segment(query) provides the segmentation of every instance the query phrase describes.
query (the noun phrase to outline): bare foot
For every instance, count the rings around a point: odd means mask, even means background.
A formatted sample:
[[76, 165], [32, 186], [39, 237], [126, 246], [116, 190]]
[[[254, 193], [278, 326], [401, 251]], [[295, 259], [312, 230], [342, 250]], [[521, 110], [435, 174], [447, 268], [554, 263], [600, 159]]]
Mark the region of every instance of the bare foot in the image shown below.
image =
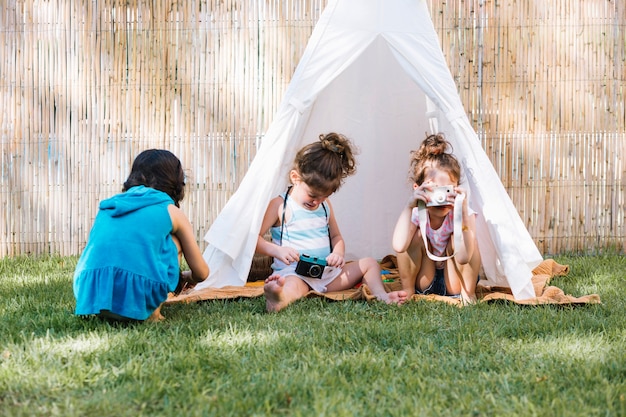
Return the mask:
[[264, 288], [264, 292], [266, 300], [266, 310], [269, 312], [276, 312], [287, 306], [289, 303], [285, 299], [283, 292], [285, 281], [284, 277], [277, 275], [272, 275], [265, 280]]
[[376, 297], [382, 301], [384, 301], [388, 304], [394, 304], [401, 305], [407, 301], [408, 297], [407, 292], [402, 290], [400, 291], [394, 291], [389, 293], [385, 293], [386, 296], [382, 297]]
[[461, 301], [461, 305], [472, 305], [477, 303], [477, 297], [474, 295], [470, 295], [466, 294], [463, 292], [461, 292], [461, 298], [460, 296]]
[[145, 320], [148, 322], [160, 322], [165, 320], [165, 317], [161, 314], [160, 309], [161, 311], [161, 306], [160, 306]]

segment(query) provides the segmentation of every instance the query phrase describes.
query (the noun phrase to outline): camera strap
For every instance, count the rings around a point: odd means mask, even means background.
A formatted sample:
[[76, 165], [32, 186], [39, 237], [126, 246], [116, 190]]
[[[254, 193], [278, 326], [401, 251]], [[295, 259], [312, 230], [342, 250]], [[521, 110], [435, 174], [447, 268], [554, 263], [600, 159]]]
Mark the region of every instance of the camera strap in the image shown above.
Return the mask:
[[454, 217], [453, 221], [454, 227], [454, 253], [449, 256], [438, 256], [434, 255], [430, 252], [426, 234], [426, 230], [428, 219], [427, 220], [428, 213], [424, 202], [420, 200], [418, 202], [418, 219], [421, 230], [421, 234], [423, 239], [427, 255], [432, 261], [445, 261], [453, 257], [459, 248], [464, 244], [462, 232], [462, 206], [465, 195], [463, 194], [457, 194], [454, 204]]
[[[280, 246], [282, 246], [282, 242], [285, 220], [285, 215], [288, 197], [291, 190], [293, 186], [291, 184], [287, 189], [284, 200], [283, 207], [281, 224], [280, 241]], [[332, 242], [328, 222], [329, 219], [328, 212], [323, 202], [321, 205], [324, 211], [326, 219], [328, 236], [329, 236], [329, 246], [332, 253]]]

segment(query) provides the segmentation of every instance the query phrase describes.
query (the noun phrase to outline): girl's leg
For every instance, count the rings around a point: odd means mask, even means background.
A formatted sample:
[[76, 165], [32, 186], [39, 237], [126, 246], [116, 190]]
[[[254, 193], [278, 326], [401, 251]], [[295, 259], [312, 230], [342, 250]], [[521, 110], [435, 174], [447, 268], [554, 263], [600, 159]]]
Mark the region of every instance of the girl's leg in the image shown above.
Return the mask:
[[435, 269], [434, 262], [427, 257], [420, 229], [418, 229], [415, 234], [406, 252], [397, 253], [398, 270], [403, 289], [409, 296], [415, 293], [416, 287], [421, 291], [429, 287], [434, 279]]
[[148, 322], [159, 322], [165, 320], [165, 318], [161, 313], [161, 308], [163, 304], [161, 304], [157, 309], [153, 311], [153, 313], [145, 320]]
[[279, 311], [293, 302], [303, 297], [309, 292], [310, 288], [306, 283], [296, 276], [287, 276], [283, 277], [278, 275], [272, 275], [265, 280], [264, 291], [266, 302], [266, 310], [269, 312], [275, 312]]
[[475, 303], [477, 299], [475, 292], [481, 266], [481, 258], [478, 249], [476, 249], [469, 263], [464, 265], [460, 265], [460, 271], [462, 279], [462, 284], [461, 295], [463, 303]]
[[380, 266], [376, 260], [372, 258], [363, 258], [356, 261], [347, 263], [344, 267], [341, 274], [327, 286], [327, 291], [339, 291], [351, 288], [362, 280], [370, 289], [376, 298], [387, 303], [394, 303], [401, 304], [406, 301], [407, 295], [405, 291], [396, 291], [387, 293], [382, 282]]
[[465, 264], [459, 264], [453, 259], [446, 261], [446, 289], [449, 294], [460, 294], [463, 303], [473, 303], [477, 300], [475, 292], [481, 265], [481, 258], [478, 250], [475, 250], [469, 263]]
[[399, 252], [395, 255], [397, 256], [398, 270], [403, 290], [409, 295], [415, 294], [416, 281], [418, 270], [419, 259], [416, 259], [410, 254], [411, 246], [406, 252]]

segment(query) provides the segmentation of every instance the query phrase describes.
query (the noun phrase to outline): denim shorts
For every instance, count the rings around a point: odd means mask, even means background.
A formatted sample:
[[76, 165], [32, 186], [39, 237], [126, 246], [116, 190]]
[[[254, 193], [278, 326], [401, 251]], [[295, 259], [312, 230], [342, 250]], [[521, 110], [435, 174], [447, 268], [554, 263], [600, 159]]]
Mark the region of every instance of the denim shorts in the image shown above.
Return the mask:
[[435, 269], [435, 275], [431, 283], [425, 290], [421, 291], [416, 288], [416, 293], [426, 295], [430, 294], [434, 294], [444, 296], [448, 296], [454, 298], [459, 298], [461, 294], [447, 294], [444, 276], [444, 269]]

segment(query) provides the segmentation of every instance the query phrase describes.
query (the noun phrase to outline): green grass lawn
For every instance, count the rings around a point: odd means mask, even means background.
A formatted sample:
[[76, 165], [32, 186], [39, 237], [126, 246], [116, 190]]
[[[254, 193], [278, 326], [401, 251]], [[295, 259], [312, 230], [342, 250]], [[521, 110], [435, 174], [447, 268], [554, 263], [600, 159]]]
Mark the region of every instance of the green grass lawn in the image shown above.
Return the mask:
[[18, 258], [0, 260], [0, 416], [207, 416], [283, 416], [626, 416], [626, 258], [620, 254], [596, 256], [560, 256], [556, 260], [571, 267], [570, 275], [551, 281], [572, 296], [599, 293], [603, 304], [572, 307], [543, 306], [531, 307], [501, 302], [460, 308], [437, 302], [412, 302], [400, 307], [359, 301], [333, 302], [322, 299], [303, 299], [278, 314], [264, 313], [264, 299], [217, 301], [164, 307], [165, 323], [114, 326], [96, 319], [84, 319], [73, 316], [74, 301], [71, 284], [76, 257]]

